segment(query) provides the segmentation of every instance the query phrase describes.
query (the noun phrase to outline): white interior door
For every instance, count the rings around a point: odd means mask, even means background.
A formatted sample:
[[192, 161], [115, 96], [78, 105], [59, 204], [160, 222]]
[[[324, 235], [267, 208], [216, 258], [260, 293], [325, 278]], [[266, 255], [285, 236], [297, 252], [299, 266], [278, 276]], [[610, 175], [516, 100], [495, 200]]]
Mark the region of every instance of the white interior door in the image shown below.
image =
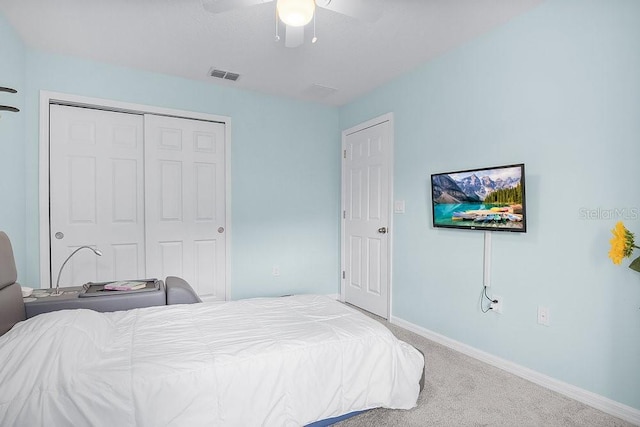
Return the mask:
[[148, 274], [159, 277], [173, 275], [181, 277], [191, 284], [200, 295], [222, 300], [226, 299], [225, 274], [225, 237], [226, 233], [225, 182], [225, 124], [219, 123], [152, 115], [145, 115], [145, 159], [147, 250], [147, 262]]
[[60, 267], [69, 254], [80, 246], [89, 245], [102, 251], [103, 256], [98, 257], [88, 250], [80, 251], [66, 265], [60, 279], [60, 286], [80, 285], [88, 281], [115, 280], [145, 277], [144, 229], [143, 150], [143, 119], [141, 115], [129, 114], [85, 108], [50, 105], [50, 187], [50, 220], [51, 280], [54, 287]]
[[357, 130], [343, 132], [343, 246], [343, 285], [345, 301], [385, 318], [389, 316], [390, 254], [390, 223], [391, 175], [391, 125], [389, 120], [370, 125], [362, 126]]

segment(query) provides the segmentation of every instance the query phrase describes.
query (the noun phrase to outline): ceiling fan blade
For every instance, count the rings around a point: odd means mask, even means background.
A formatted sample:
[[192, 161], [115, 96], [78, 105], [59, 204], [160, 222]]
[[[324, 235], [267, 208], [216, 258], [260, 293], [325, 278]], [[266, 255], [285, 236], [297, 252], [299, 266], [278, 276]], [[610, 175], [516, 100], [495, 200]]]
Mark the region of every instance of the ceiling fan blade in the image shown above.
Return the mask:
[[271, 2], [274, 0], [202, 0], [202, 5], [204, 9], [212, 13], [219, 13], [265, 3]]
[[384, 0], [316, 0], [317, 6], [351, 17], [367, 22], [374, 22], [378, 20], [382, 14]]
[[290, 48], [298, 47], [304, 43], [304, 26], [296, 27], [288, 25], [287, 24], [285, 34], [285, 47]]

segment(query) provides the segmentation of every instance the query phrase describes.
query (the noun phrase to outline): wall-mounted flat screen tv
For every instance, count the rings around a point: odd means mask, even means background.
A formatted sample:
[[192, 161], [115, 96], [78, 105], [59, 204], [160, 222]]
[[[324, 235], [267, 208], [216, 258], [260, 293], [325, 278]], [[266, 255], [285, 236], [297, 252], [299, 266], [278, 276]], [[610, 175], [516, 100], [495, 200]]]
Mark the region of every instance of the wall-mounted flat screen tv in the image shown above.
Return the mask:
[[433, 227], [438, 227], [477, 230], [521, 232], [526, 232], [526, 220], [525, 177], [524, 164], [509, 165], [442, 173], [431, 175]]

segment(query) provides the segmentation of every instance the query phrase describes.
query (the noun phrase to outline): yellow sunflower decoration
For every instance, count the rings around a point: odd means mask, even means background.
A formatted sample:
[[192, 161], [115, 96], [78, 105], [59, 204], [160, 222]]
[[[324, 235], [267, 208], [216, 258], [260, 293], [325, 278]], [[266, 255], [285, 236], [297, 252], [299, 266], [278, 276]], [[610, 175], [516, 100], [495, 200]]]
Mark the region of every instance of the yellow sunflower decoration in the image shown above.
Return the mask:
[[[608, 255], [615, 265], [619, 265], [624, 257], [630, 257], [636, 248], [640, 249], [640, 247], [635, 245], [634, 234], [624, 227], [623, 221], [619, 221], [611, 232], [612, 232], [613, 236], [610, 240], [611, 248]], [[638, 257], [628, 266], [632, 269], [640, 272], [640, 257]]]

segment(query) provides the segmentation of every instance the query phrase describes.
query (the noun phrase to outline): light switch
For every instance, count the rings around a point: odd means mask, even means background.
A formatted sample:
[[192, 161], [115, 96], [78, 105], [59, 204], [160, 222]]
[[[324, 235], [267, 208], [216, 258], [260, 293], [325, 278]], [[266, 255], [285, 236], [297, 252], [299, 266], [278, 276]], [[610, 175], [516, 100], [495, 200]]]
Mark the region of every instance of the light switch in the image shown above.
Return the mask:
[[405, 212], [405, 201], [403, 200], [399, 200], [394, 202], [394, 213], [399, 214], [404, 214]]

